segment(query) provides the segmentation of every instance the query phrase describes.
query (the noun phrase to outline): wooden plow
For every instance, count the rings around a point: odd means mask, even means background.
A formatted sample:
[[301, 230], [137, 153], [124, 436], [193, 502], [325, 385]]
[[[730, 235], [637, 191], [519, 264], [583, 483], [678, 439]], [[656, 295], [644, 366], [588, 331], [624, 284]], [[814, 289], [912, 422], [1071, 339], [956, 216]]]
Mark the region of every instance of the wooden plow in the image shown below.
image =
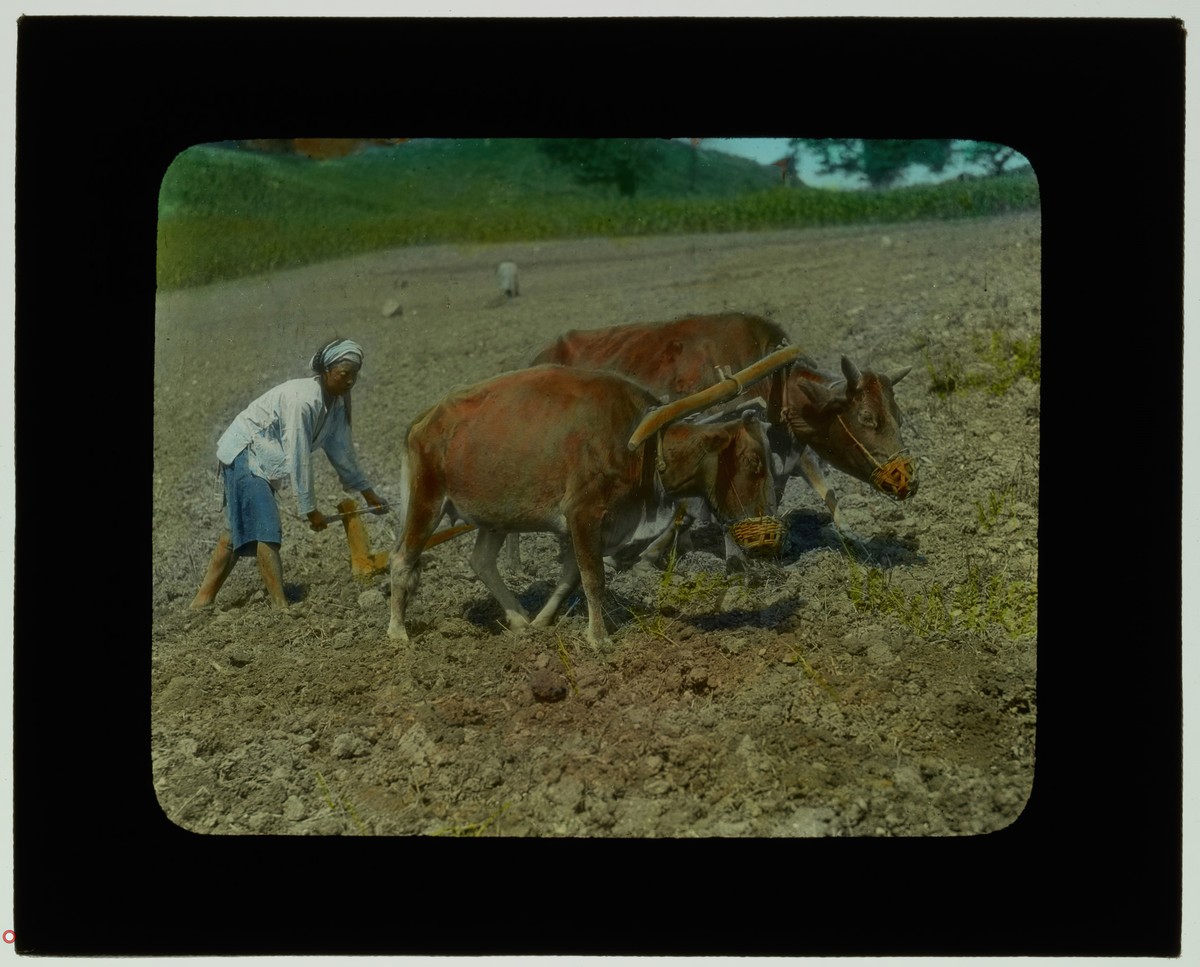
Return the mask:
[[[337, 505], [338, 514], [328, 516], [326, 520], [341, 520], [349, 546], [351, 570], [354, 577], [359, 580], [367, 580], [388, 570], [390, 553], [386, 551], [372, 552], [367, 532], [360, 518], [370, 510], [359, 509], [355, 501], [348, 498]], [[475, 528], [473, 524], [460, 524], [439, 531], [432, 536], [425, 546], [425, 550]]]

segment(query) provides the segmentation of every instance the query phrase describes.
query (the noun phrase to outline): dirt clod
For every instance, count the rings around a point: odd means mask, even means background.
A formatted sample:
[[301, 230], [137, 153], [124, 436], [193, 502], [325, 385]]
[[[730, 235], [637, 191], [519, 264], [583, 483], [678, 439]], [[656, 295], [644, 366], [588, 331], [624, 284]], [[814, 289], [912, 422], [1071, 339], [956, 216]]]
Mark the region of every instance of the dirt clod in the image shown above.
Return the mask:
[[539, 702], [557, 702], [563, 700], [568, 694], [568, 682], [560, 675], [547, 669], [538, 669], [530, 677], [530, 685], [534, 699]]

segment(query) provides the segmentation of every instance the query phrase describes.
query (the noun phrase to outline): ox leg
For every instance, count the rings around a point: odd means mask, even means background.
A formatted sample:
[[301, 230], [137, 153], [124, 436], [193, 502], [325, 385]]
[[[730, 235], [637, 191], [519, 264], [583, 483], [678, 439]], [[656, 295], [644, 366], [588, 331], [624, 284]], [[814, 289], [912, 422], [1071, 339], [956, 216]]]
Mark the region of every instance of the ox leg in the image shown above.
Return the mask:
[[589, 618], [588, 639], [593, 648], [610, 644], [605, 626], [603, 609], [604, 578], [602, 533], [600, 520], [583, 520], [578, 515], [570, 523], [570, 534], [573, 547], [573, 556], [580, 574], [583, 588], [588, 604]]
[[806, 449], [800, 458], [798, 465], [801, 474], [826, 505], [831, 514], [835, 526], [840, 530], [845, 530], [845, 523], [838, 507], [835, 493], [826, 480], [817, 457], [811, 449]]
[[428, 538], [432, 535], [442, 515], [441, 509], [436, 511], [428, 506], [414, 506], [410, 499], [404, 530], [398, 538], [390, 559], [391, 594], [390, 601], [390, 619], [387, 634], [390, 639], [404, 641], [410, 640], [404, 625], [404, 617], [408, 601], [415, 594], [420, 581], [421, 571], [420, 557]]
[[724, 537], [724, 545], [727, 575], [749, 573], [749, 562], [743, 550], [733, 538], [729, 532], [725, 530]]
[[508, 535], [505, 542], [506, 560], [508, 570], [510, 574], [518, 574], [522, 573], [520, 554], [520, 534], [515, 532]]
[[816, 454], [810, 449], [806, 449], [797, 464], [801, 474], [825, 504], [831, 514], [835, 528], [844, 539], [857, 544], [863, 544], [863, 540], [848, 527], [844, 517], [839, 510], [835, 493], [826, 480]]
[[509, 626], [513, 630], [518, 630], [528, 626], [530, 620], [516, 598], [500, 576], [497, 566], [497, 559], [505, 541], [505, 533], [481, 528], [470, 558], [472, 569], [504, 609]]
[[404, 617], [408, 600], [415, 594], [419, 585], [421, 570], [418, 556], [416, 560], [406, 562], [393, 552], [390, 564], [391, 579], [390, 618], [387, 634], [390, 639], [408, 642], [409, 638], [404, 623]]
[[566, 597], [576, 589], [580, 582], [580, 572], [575, 554], [570, 542], [563, 541], [561, 547], [561, 567], [559, 581], [547, 602], [532, 621], [531, 625], [535, 627], [545, 627], [549, 626]]
[[670, 526], [661, 536], [657, 538], [639, 555], [638, 564], [657, 567], [665, 556], [675, 547], [679, 548], [681, 553], [686, 549], [683, 543], [695, 521], [694, 517], [686, 511], [685, 506], [681, 504]]

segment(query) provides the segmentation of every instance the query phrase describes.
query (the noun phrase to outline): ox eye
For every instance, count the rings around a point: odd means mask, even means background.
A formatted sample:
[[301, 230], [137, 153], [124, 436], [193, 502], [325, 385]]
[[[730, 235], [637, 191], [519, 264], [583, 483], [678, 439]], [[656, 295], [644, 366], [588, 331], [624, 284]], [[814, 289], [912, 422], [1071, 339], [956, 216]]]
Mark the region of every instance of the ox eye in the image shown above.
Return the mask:
[[869, 411], [863, 411], [860, 415], [860, 421], [863, 426], [869, 428], [875, 428], [877, 425], [877, 421], [875, 415]]

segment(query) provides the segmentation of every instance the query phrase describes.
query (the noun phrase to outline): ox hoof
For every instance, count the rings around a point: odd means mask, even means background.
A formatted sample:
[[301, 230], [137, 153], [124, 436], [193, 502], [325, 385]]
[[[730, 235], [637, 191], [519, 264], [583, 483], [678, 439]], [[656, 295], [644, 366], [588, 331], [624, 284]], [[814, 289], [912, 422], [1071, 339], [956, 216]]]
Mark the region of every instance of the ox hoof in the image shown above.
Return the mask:
[[404, 625], [400, 622], [392, 620], [389, 624], [387, 634], [389, 639], [399, 641], [407, 642], [409, 638]]
[[530, 620], [526, 616], [513, 612], [507, 612], [506, 617], [509, 630], [515, 633], [522, 633], [528, 630], [531, 626]]
[[588, 634], [587, 641], [590, 647], [593, 652], [600, 652], [610, 650], [613, 646], [612, 639], [607, 635], [598, 638]]
[[638, 578], [657, 580], [661, 580], [664, 568], [661, 566], [661, 562], [654, 562], [644, 559], [638, 559], [628, 569], [631, 575]]

